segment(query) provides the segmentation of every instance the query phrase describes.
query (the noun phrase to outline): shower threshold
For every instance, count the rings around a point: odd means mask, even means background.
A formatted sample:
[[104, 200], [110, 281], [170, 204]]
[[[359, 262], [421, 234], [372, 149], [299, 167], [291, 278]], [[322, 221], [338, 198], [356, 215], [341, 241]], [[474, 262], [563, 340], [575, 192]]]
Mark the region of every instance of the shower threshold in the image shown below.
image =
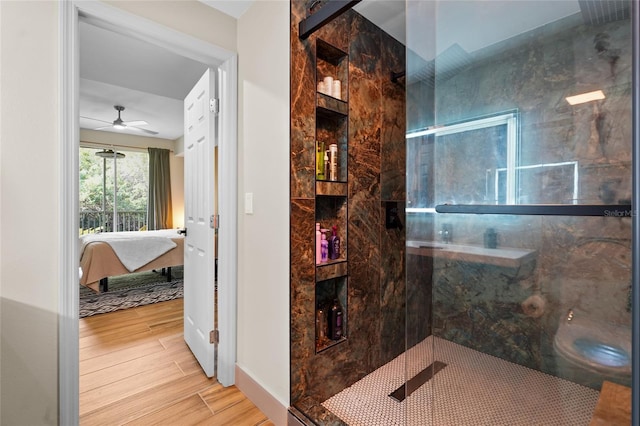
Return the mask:
[[[476, 351], [440, 338], [431, 336], [321, 404], [350, 426], [394, 425], [403, 426], [430, 425], [434, 426], [523, 425], [588, 425], [598, 400], [599, 392], [593, 389]], [[393, 392], [405, 387], [407, 378], [428, 377], [428, 366], [437, 361], [447, 365], [421, 384], [416, 380], [414, 392], [407, 392], [404, 399], [390, 397]]]

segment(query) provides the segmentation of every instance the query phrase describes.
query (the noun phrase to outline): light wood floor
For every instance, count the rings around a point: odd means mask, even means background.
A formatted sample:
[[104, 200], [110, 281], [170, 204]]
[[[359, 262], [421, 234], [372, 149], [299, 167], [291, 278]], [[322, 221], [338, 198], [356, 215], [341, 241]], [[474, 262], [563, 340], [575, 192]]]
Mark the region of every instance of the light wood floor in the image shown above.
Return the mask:
[[85, 318], [79, 320], [80, 338], [80, 425], [227, 425], [242, 426], [247, 425], [274, 426], [272, 422], [234, 386], [225, 388], [215, 380], [206, 377], [183, 340], [183, 305], [181, 299]]

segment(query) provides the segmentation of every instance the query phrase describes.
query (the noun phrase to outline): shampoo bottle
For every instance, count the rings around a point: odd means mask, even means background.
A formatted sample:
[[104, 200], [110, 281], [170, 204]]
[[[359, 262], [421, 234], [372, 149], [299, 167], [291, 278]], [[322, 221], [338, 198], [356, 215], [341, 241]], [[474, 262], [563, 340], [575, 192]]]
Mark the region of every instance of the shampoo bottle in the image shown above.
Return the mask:
[[489, 228], [485, 231], [484, 238], [484, 247], [489, 248], [497, 248], [497, 233], [494, 228]]
[[329, 259], [334, 260], [340, 258], [340, 239], [337, 235], [337, 226], [332, 226], [332, 235], [329, 240]]
[[328, 240], [327, 242], [325, 231], [327, 230], [322, 230], [321, 235], [321, 263], [323, 263], [327, 262], [328, 258]]
[[329, 174], [328, 179], [332, 181], [336, 181], [340, 179], [338, 179], [338, 151], [337, 144], [329, 144]]
[[326, 337], [327, 320], [326, 318], [325, 311], [320, 303], [319, 303], [317, 307], [316, 314], [316, 339], [320, 344]]
[[322, 234], [320, 230], [320, 223], [316, 223], [316, 253], [315, 252], [316, 260], [316, 264], [320, 264], [321, 262], [321, 240], [322, 242], [321, 236]]
[[329, 150], [326, 150], [324, 154], [324, 179], [328, 180], [329, 178]]
[[338, 299], [334, 299], [333, 303], [329, 311], [329, 338], [333, 340], [338, 340], [342, 338], [343, 334], [343, 311]]
[[316, 157], [316, 180], [325, 180], [325, 165], [324, 160], [325, 152], [324, 143], [317, 140]]

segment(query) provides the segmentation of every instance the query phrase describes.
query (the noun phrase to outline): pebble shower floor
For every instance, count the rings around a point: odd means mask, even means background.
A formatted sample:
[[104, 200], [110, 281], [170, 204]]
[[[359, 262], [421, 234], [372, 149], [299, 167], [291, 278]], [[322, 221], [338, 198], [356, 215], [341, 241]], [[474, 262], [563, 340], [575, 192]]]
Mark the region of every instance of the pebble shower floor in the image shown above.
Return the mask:
[[[502, 426], [529, 426], [588, 425], [599, 396], [596, 390], [491, 356], [439, 338], [431, 336], [351, 386], [321, 404], [351, 426], [450, 426]], [[405, 378], [405, 363], [408, 380], [434, 361], [433, 353], [435, 347], [435, 359], [448, 365], [400, 403], [388, 395], [401, 386]]]

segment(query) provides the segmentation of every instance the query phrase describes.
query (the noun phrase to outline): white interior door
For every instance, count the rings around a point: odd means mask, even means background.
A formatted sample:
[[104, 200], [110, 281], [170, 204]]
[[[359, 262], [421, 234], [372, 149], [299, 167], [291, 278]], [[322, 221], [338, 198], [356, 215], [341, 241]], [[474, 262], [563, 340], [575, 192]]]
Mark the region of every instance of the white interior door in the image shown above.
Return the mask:
[[184, 339], [209, 378], [215, 376], [215, 353], [216, 347], [213, 340], [215, 321], [214, 305], [215, 289], [215, 230], [213, 225], [214, 205], [216, 187], [215, 174], [214, 148], [216, 143], [216, 114], [210, 111], [210, 99], [215, 98], [215, 71], [208, 69], [184, 100], [184, 124], [185, 222], [186, 232], [184, 257]]

